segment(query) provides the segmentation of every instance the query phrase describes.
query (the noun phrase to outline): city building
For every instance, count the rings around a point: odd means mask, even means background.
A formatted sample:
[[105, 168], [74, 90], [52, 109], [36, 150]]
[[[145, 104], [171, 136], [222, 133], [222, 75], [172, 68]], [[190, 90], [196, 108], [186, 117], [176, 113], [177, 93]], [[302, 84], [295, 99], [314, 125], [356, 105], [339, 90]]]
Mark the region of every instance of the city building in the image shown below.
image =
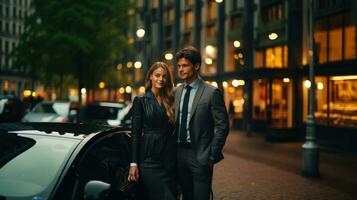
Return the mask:
[[[314, 36], [315, 80], [316, 88], [314, 100], [317, 138], [318, 142], [345, 149], [356, 149], [357, 139], [357, 37], [356, 33], [357, 17], [357, 2], [350, 0], [313, 0], [313, 31], [309, 30], [309, 16], [310, 0], [183, 0], [136, 0], [139, 10], [136, 20], [137, 29], [144, 29], [145, 35], [141, 38], [135, 38], [144, 47], [139, 49], [143, 65], [140, 72], [143, 73], [153, 61], [165, 59], [171, 65], [175, 74], [175, 65], [172, 56], [180, 48], [187, 45], [193, 45], [201, 50], [203, 58], [201, 73], [204, 79], [214, 85], [223, 89], [228, 110], [233, 119], [233, 127], [248, 131], [260, 131], [271, 137], [304, 136], [308, 109], [308, 92], [311, 84], [308, 79], [309, 65], [309, 35], [313, 32]], [[139, 85], [144, 83], [139, 80]]]
[[31, 0], [1, 0], [0, 3], [0, 95], [6, 95], [11, 94], [16, 96], [22, 99], [24, 96], [24, 91], [27, 90], [27, 95], [31, 95], [31, 90], [28, 89], [34, 88], [34, 86], [30, 76], [26, 73], [25, 69], [14, 65], [12, 57], [10, 56], [12, 51], [18, 44], [20, 36], [25, 30], [24, 23], [25, 18], [31, 14], [30, 3], [31, 5]]

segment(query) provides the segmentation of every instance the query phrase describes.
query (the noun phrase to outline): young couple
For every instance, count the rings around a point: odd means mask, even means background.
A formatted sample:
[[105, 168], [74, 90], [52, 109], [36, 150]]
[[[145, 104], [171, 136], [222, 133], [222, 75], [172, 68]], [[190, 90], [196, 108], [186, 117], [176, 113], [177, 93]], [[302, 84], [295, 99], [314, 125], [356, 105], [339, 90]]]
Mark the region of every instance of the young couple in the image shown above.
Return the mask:
[[175, 56], [177, 63], [179, 77], [184, 83], [173, 90], [173, 80], [167, 65], [162, 62], [157, 62], [152, 65], [147, 75], [145, 87], [146, 91], [145, 95], [135, 98], [133, 105], [132, 132], [132, 160], [129, 171], [128, 180], [135, 183], [141, 177], [149, 200], [176, 200], [177, 184], [179, 184], [184, 200], [208, 200], [210, 195], [213, 171], [213, 165], [223, 159], [222, 149], [229, 131], [229, 121], [222, 93], [219, 89], [206, 84], [199, 76], [199, 72], [201, 64], [201, 54], [195, 47], [186, 47], [177, 52]]

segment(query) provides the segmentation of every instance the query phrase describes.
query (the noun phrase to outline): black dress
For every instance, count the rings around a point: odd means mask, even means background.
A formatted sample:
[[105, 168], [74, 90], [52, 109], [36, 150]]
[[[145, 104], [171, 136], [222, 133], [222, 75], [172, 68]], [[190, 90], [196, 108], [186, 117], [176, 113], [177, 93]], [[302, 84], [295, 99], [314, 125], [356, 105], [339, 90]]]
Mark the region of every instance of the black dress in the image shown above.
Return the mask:
[[176, 159], [176, 141], [173, 135], [173, 125], [170, 123], [165, 111], [164, 107], [159, 104], [151, 91], [147, 91], [144, 96], [136, 97], [133, 103], [132, 132], [132, 162], [139, 164], [139, 176], [142, 180], [149, 199], [156, 200], [168, 200], [175, 199], [176, 185], [175, 175]]

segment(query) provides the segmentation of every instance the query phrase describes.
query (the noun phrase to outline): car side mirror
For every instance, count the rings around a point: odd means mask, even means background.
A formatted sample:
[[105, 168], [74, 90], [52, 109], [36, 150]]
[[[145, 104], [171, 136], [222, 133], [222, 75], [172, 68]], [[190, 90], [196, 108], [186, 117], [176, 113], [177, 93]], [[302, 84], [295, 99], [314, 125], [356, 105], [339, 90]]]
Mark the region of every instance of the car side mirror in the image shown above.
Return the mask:
[[87, 182], [84, 188], [84, 198], [87, 200], [103, 200], [107, 198], [108, 197], [111, 186], [110, 184], [100, 181], [93, 180], [88, 182]]

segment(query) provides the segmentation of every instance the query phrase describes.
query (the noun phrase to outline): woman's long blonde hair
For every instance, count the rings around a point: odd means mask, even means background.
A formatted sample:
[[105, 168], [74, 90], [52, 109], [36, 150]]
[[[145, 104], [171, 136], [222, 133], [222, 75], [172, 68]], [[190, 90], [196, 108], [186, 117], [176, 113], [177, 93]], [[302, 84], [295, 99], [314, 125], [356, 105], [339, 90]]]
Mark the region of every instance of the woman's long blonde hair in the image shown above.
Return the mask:
[[168, 117], [170, 122], [173, 123], [174, 121], [174, 108], [173, 110], [174, 99], [172, 91], [173, 87], [173, 79], [170, 71], [167, 64], [163, 62], [155, 62], [150, 68], [147, 74], [145, 84], [145, 90], [147, 91], [151, 90], [152, 86], [151, 82], [150, 77], [156, 69], [160, 68], [160, 67], [164, 69], [166, 73], [166, 81], [164, 87], [160, 89], [158, 94], [160, 99], [159, 98], [159, 103], [165, 108], [166, 114]]

